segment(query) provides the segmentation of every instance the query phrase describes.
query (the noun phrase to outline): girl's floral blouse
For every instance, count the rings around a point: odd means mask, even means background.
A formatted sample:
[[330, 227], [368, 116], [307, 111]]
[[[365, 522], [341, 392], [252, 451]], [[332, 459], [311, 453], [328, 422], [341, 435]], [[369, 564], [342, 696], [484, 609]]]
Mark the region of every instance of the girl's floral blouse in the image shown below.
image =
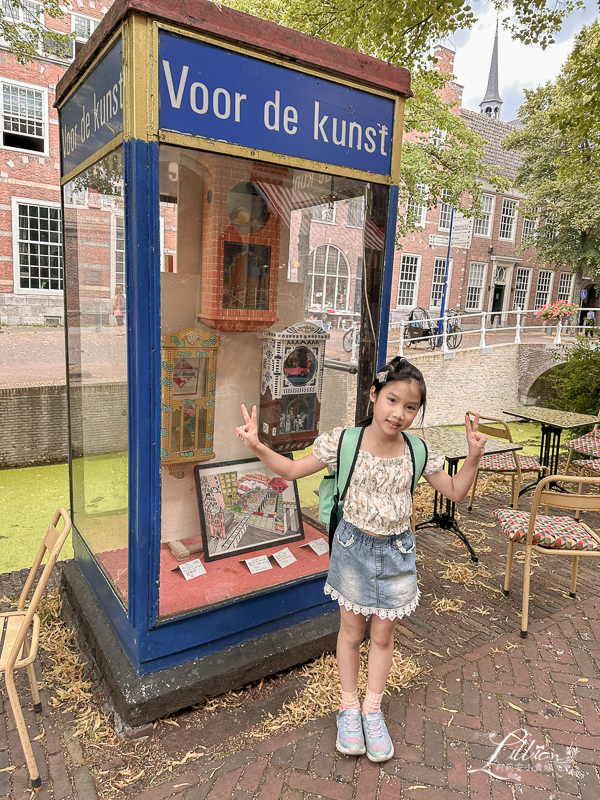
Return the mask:
[[[383, 458], [360, 449], [344, 503], [343, 515], [345, 520], [362, 530], [376, 535], [387, 536], [399, 533], [410, 527], [412, 508], [411, 486], [413, 473], [412, 460], [407, 449], [403, 456], [395, 458]], [[332, 433], [320, 435], [313, 444], [313, 455], [335, 471], [337, 466], [337, 450], [342, 427], [334, 429]], [[445, 460], [443, 452], [428, 449], [428, 456], [423, 475], [431, 475], [443, 468]]]

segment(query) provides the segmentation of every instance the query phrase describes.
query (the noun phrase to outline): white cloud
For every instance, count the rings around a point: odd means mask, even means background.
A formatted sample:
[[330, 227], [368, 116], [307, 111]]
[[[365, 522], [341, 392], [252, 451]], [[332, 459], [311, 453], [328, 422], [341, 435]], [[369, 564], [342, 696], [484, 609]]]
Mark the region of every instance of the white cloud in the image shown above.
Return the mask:
[[[586, 8], [570, 15], [556, 43], [544, 51], [540, 46], [526, 46], [511, 39], [510, 34], [500, 26], [499, 31], [499, 90], [503, 102], [501, 119], [508, 120], [517, 117], [517, 110], [523, 99], [523, 89], [531, 89], [556, 78], [572, 48], [574, 35], [586, 24], [590, 23], [598, 15], [595, 6], [588, 0]], [[475, 25], [470, 31], [462, 31], [456, 34], [451, 41], [456, 50], [454, 69], [457, 82], [464, 86], [463, 107], [477, 111], [486, 91], [496, 26], [496, 13], [489, 4], [476, 3], [481, 12]]]

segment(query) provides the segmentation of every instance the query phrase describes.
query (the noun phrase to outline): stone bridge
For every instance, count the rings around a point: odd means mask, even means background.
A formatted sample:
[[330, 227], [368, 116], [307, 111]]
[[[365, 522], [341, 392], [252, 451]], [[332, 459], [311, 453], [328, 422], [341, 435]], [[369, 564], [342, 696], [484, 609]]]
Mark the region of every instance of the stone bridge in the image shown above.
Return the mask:
[[[536, 404], [536, 396], [531, 390], [538, 378], [565, 359], [560, 357], [565, 351], [565, 346], [534, 342], [521, 344], [503, 343], [485, 349], [460, 347], [446, 357], [440, 352], [412, 350], [404, 353], [423, 373], [426, 381], [428, 393], [425, 421], [429, 425], [458, 424], [463, 423], [465, 410], [484, 411], [491, 415], [501, 415], [502, 409], [521, 404]], [[347, 424], [354, 425], [355, 378], [344, 373], [326, 369], [324, 385], [325, 400], [322, 406], [320, 428], [325, 432], [343, 424], [343, 414], [347, 413]], [[387, 355], [390, 359], [397, 353], [391, 349]]]
[[557, 365], [564, 362], [565, 346], [541, 342], [516, 344], [512, 343], [498, 344], [483, 350], [479, 348], [459, 348], [451, 353], [449, 359], [441, 353], [408, 354], [410, 358], [423, 373], [426, 381], [428, 393], [426, 420], [428, 425], [457, 424], [463, 423], [465, 410], [482, 411], [492, 415], [501, 415], [502, 408], [506, 408], [519, 404], [536, 404], [537, 397], [532, 391], [536, 380]]
[[[536, 342], [519, 344], [509, 343], [495, 345], [486, 349], [460, 347], [445, 358], [441, 352], [411, 350], [406, 354], [424, 373], [428, 390], [426, 421], [428, 425], [461, 424], [466, 410], [483, 411], [492, 415], [499, 414], [502, 409], [521, 403], [536, 403], [531, 388], [538, 378], [558, 363], [565, 347]], [[65, 387], [52, 385], [0, 388], [0, 417], [5, 423], [5, 429], [14, 433], [0, 444], [0, 462], [4, 468], [50, 461], [62, 461], [67, 459]], [[343, 372], [326, 369], [320, 427], [323, 432], [345, 424], [353, 425], [356, 390], [356, 377]], [[86, 432], [92, 452], [104, 452], [126, 436], [126, 420], [123, 418], [124, 431], [115, 432], [102, 416], [100, 411], [112, 407], [108, 401], [117, 392], [118, 402], [122, 403], [125, 384], [97, 384], [84, 388], [90, 396], [88, 406], [101, 410], [88, 422]], [[389, 358], [397, 354], [390, 349]]]

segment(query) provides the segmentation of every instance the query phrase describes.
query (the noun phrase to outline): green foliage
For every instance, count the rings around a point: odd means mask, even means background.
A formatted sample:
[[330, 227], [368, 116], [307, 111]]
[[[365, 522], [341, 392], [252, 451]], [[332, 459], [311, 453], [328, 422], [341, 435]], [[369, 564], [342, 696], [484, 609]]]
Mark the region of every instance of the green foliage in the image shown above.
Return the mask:
[[525, 245], [535, 247], [542, 262], [553, 267], [571, 266], [583, 275], [593, 277], [600, 276], [600, 120], [597, 112], [600, 107], [600, 84], [597, 65], [600, 61], [600, 25], [596, 20], [592, 25], [583, 28], [576, 40], [574, 49], [557, 80], [525, 93], [526, 100], [518, 112], [525, 127], [512, 131], [503, 141], [503, 147], [518, 151], [522, 159], [516, 181], [527, 197], [524, 213], [526, 217], [536, 217], [542, 208], [542, 220]]
[[[440, 41], [459, 30], [471, 27], [476, 19], [470, 0], [446, 0], [442, 3], [423, 0], [408, 2], [397, 0], [298, 0], [285, 3], [280, 0], [229, 0], [224, 4], [336, 43], [413, 69], [427, 53], [431, 42]], [[554, 34], [559, 31], [563, 21], [574, 9], [584, 7], [582, 0], [490, 0], [499, 13], [507, 12], [501, 23], [517, 38], [527, 44], [539, 43], [543, 48], [554, 42]]]
[[[419, 198], [419, 204], [432, 208], [438, 206], [444, 195], [444, 201], [467, 216], [477, 215], [481, 210], [481, 180], [484, 178], [499, 191], [507, 191], [509, 183], [496, 168], [483, 165], [484, 140], [467, 126], [459, 116], [452, 112], [453, 104], [442, 100], [439, 93], [448, 76], [433, 70], [417, 69], [412, 75], [412, 88], [414, 96], [406, 105], [405, 111], [400, 193], [400, 204], [406, 207], [409, 197]], [[416, 221], [410, 210], [406, 217], [398, 218], [398, 239], [416, 228]], [[442, 131], [444, 136], [436, 139], [430, 135], [432, 131]], [[425, 184], [428, 188], [427, 194], [421, 194], [420, 187]]]
[[[552, 406], [562, 410], [586, 414], [597, 414], [600, 407], [600, 350], [597, 339], [579, 337], [575, 344], [568, 345], [567, 361], [558, 368], [549, 373], [549, 379], [557, 395], [551, 402]], [[561, 360], [562, 356], [557, 354], [556, 359]]]
[[65, 9], [58, 0], [43, 0], [35, 4], [39, 9], [39, 15], [32, 10], [32, 4], [28, 4], [23, 0], [6, 0], [0, 7], [0, 36], [20, 63], [24, 64], [43, 55], [68, 59], [72, 58], [73, 33], [59, 33], [44, 26], [44, 13], [52, 18], [63, 18]]
[[[347, 0], [296, 0], [286, 3], [276, 0], [228, 0], [227, 5], [257, 16], [402, 65], [410, 68], [413, 97], [405, 107], [400, 205], [406, 207], [410, 197], [418, 199], [418, 204], [434, 209], [443, 200], [466, 216], [475, 216], [480, 213], [482, 178], [499, 191], [506, 191], [509, 185], [496, 168], [483, 165], [484, 141], [468, 128], [457, 114], [452, 112], [453, 103], [443, 101], [439, 95], [450, 76], [441, 74], [426, 63], [430, 42], [438, 40], [460, 28], [469, 27], [475, 20], [467, 2], [452, 0], [441, 5], [426, 3], [419, 5], [394, 2], [365, 3]], [[417, 228], [415, 215], [410, 212], [398, 221], [398, 240]], [[443, 131], [444, 141], [436, 141], [431, 135], [432, 131]]]

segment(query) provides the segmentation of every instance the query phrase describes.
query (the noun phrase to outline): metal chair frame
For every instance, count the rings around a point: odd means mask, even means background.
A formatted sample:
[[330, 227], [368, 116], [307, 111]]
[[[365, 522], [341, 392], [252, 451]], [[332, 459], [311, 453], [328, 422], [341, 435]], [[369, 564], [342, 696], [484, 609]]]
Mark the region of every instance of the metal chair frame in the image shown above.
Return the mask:
[[[531, 561], [533, 552], [555, 557], [564, 556], [573, 558], [569, 595], [575, 599], [578, 563], [580, 557], [600, 557], [600, 550], [579, 550], [568, 548], [542, 546], [533, 543], [536, 517], [540, 506], [558, 508], [577, 512], [586, 511], [600, 511], [600, 494], [582, 494], [583, 485], [600, 487], [600, 477], [584, 477], [555, 475], [543, 478], [536, 488], [531, 509], [525, 545], [526, 551], [523, 585], [521, 631], [521, 638], [527, 637]], [[515, 542], [509, 539], [503, 592], [505, 596], [509, 595], [511, 571]], [[600, 536], [583, 522], [577, 520], [578, 524], [600, 545]], [[560, 488], [560, 483], [577, 484], [578, 493], [568, 492]], [[550, 488], [556, 484], [556, 489]]]
[[[0, 673], [4, 674], [7, 692], [25, 757], [32, 787], [36, 792], [41, 786], [41, 780], [24, 718], [15, 683], [15, 670], [26, 668], [33, 700], [33, 710], [40, 713], [42, 708], [34, 667], [38, 652], [40, 628], [38, 609], [50, 575], [62, 548], [71, 530], [71, 519], [65, 508], [60, 508], [54, 515], [43, 540], [20, 596], [16, 611], [0, 612]], [[47, 551], [50, 555], [28, 604], [27, 598], [34, 585], [38, 570]], [[61, 517], [64, 523], [63, 532], [58, 533], [57, 526]]]
[[[512, 451], [508, 454], [514, 459], [515, 467], [514, 471], [508, 470], [496, 470], [489, 468], [479, 468], [473, 483], [469, 500], [468, 511], [472, 511], [478, 478], [480, 473], [491, 473], [507, 475], [511, 475], [511, 507], [516, 510], [518, 506], [519, 494], [522, 481], [522, 472], [534, 471], [530, 468], [522, 467], [517, 452]], [[478, 430], [486, 435], [514, 443], [511, 431], [505, 420], [485, 415], [480, 415]], [[475, 417], [475, 412], [466, 411], [472, 423]], [[546, 467], [540, 465], [539, 470], [548, 471]]]

